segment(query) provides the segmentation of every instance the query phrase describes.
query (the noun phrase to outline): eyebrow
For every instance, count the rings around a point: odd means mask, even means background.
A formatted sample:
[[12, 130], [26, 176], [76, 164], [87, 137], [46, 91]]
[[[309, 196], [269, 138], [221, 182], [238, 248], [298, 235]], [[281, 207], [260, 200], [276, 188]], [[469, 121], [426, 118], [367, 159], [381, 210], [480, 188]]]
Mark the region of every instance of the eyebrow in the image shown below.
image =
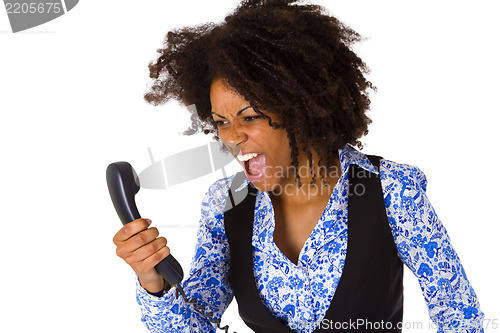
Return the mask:
[[[249, 108], [251, 108], [251, 105], [249, 105], [240, 110], [236, 113], [236, 116], [238, 116], [244, 111]], [[218, 116], [224, 119], [225, 119], [227, 118], [215, 112], [210, 113]]]

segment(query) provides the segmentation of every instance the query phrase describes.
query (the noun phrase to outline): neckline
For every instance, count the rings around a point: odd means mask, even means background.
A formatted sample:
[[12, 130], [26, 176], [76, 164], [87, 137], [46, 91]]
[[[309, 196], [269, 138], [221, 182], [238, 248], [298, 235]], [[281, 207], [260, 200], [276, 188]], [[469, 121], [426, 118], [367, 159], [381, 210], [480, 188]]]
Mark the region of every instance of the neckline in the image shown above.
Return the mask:
[[[316, 223], [313, 229], [304, 243], [299, 253], [298, 257], [297, 264], [293, 263], [279, 248], [274, 241], [275, 222], [275, 216], [274, 207], [271, 200], [270, 195], [266, 192], [262, 192], [267, 202], [270, 207], [269, 212], [271, 215], [269, 227], [270, 228], [267, 237], [270, 237], [270, 240], [272, 248], [271, 254], [274, 256], [279, 256], [281, 260], [285, 261], [289, 264], [296, 268], [300, 268], [307, 267], [306, 261], [302, 259], [305, 254], [304, 251], [310, 247], [311, 238], [322, 226], [324, 222], [324, 217], [326, 212], [329, 211], [333, 203], [334, 195], [338, 195], [340, 188], [340, 183], [345, 179], [345, 174], [342, 174], [339, 178], [321, 215], [319, 219]], [[254, 223], [254, 229], [257, 225], [257, 223]], [[321, 233], [319, 233], [321, 237], [325, 236]]]

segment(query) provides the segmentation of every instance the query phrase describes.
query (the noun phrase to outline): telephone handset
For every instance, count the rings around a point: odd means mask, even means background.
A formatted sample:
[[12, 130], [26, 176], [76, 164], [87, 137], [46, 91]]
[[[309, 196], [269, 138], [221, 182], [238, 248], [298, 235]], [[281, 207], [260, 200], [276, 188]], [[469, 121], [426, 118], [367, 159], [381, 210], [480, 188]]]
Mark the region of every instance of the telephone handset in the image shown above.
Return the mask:
[[[132, 166], [127, 162], [122, 161], [109, 164], [106, 171], [106, 177], [109, 193], [116, 211], [123, 225], [135, 220], [141, 218], [135, 203], [135, 194], [140, 190], [140, 185], [138, 177]], [[228, 333], [229, 326], [220, 327], [220, 319], [213, 319], [213, 313], [205, 314], [205, 308], [203, 305], [199, 306], [196, 303], [196, 299], [188, 300], [186, 295], [180, 284], [183, 278], [183, 271], [181, 266], [171, 254], [154, 267], [160, 275], [166, 280], [169, 285], [176, 288], [182, 296], [185, 302], [193, 305], [199, 312], [205, 316], [220, 329]]]
[[[108, 187], [112, 201], [119, 217], [124, 225], [137, 219], [141, 218], [136, 206], [135, 199], [135, 194], [139, 191], [140, 187], [139, 180], [135, 171], [128, 162], [117, 162], [109, 165], [106, 172], [106, 176]], [[183, 280], [183, 271], [181, 266], [170, 253], [169, 255], [154, 267], [160, 275], [165, 279], [170, 286], [175, 287]]]

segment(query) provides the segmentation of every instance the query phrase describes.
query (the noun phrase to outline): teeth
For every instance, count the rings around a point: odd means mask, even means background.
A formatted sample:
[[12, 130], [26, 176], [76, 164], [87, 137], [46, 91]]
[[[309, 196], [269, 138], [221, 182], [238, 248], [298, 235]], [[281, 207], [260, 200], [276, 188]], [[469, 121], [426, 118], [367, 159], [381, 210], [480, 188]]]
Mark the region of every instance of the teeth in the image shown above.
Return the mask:
[[260, 154], [257, 153], [251, 153], [243, 155], [238, 155], [237, 157], [239, 161], [247, 161], [257, 156], [258, 155]]

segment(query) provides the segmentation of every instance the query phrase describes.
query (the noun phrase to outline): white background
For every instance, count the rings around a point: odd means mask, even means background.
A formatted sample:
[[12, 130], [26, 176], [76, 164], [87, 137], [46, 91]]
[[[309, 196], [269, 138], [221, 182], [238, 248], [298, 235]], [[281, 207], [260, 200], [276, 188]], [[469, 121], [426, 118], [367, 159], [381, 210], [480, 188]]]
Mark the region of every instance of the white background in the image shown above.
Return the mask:
[[[12, 35], [6, 13], [0, 13], [0, 67], [1, 221], [0, 330], [4, 332], [145, 332], [135, 298], [133, 271], [116, 256], [112, 237], [121, 226], [108, 196], [104, 170], [110, 162], [127, 160], [140, 172], [150, 164], [149, 146], [156, 160], [206, 143], [205, 136], [187, 137], [179, 135], [189, 124], [188, 113], [174, 102], [157, 108], [149, 105], [141, 98], [149, 81], [147, 63], [154, 58], [166, 32], [175, 27], [220, 20], [238, 3], [234, 0], [200, 1], [152, 1], [82, 1], [63, 17], [23, 32]], [[378, 88], [372, 103], [370, 134], [362, 139], [366, 147], [364, 152], [420, 167], [428, 177], [428, 196], [448, 231], [488, 319], [500, 320], [498, 280], [499, 226], [498, 132], [500, 57], [498, 38], [500, 27], [497, 1], [318, 1], [336, 16], [368, 39], [355, 48], [372, 70], [370, 78]], [[222, 176], [220, 172], [164, 191], [142, 190], [136, 199], [143, 217], [150, 217], [168, 239], [172, 252], [187, 271], [193, 251], [201, 198], [210, 184]], [[422, 322], [423, 329], [404, 332], [430, 332], [426, 306], [416, 279], [405, 270], [405, 322]], [[234, 301], [222, 319], [233, 331], [248, 332], [239, 319]], [[239, 170], [233, 163], [227, 169], [228, 173]]]

